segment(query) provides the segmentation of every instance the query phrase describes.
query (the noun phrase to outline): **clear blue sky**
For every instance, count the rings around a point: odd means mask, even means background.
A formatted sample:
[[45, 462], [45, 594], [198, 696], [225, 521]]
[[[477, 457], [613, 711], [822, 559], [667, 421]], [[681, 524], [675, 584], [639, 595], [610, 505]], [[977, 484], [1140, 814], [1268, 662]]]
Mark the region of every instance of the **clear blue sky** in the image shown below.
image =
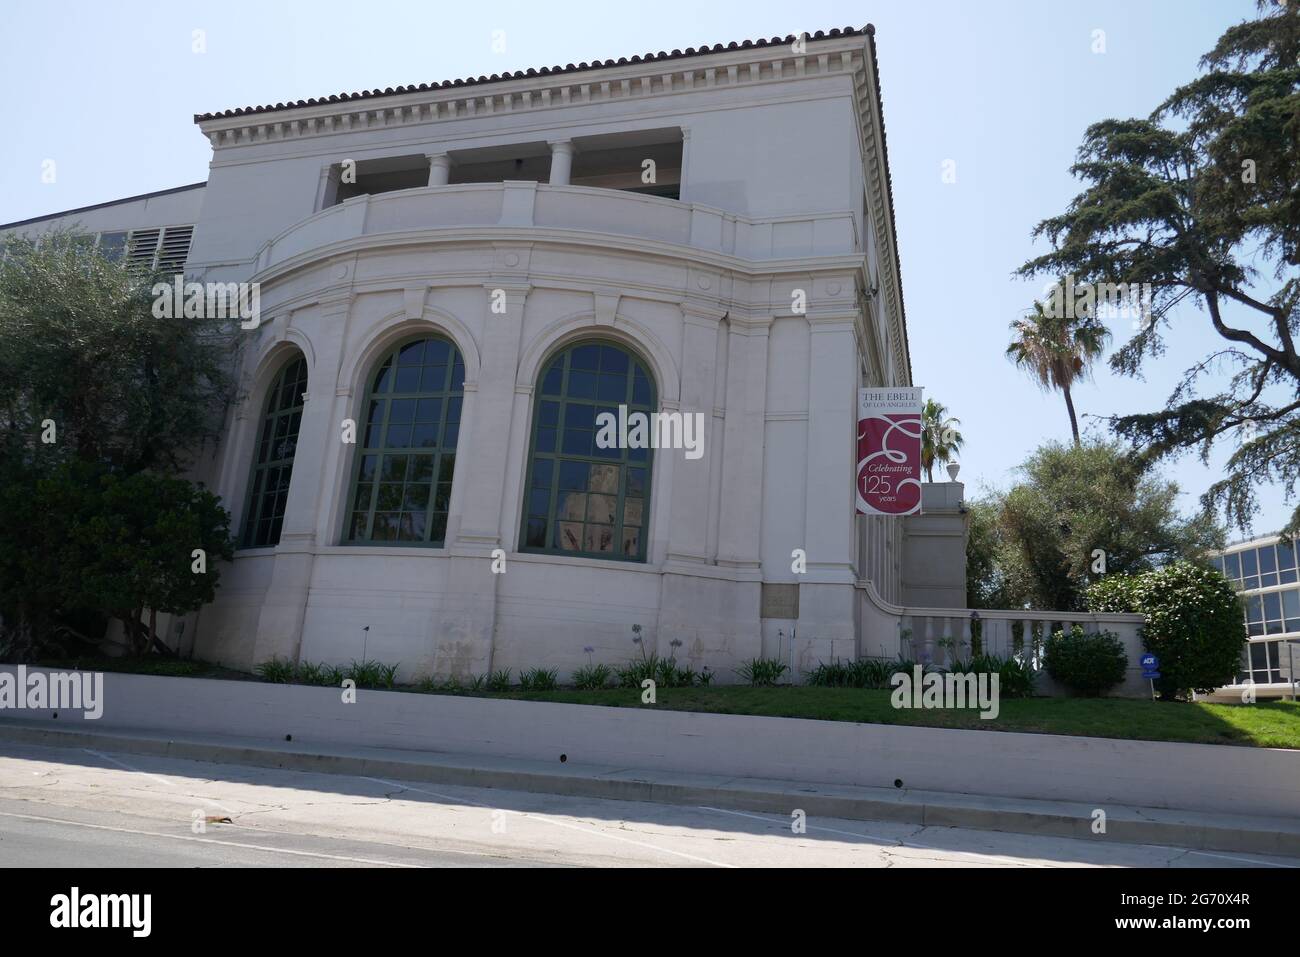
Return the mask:
[[[1059, 395], [1044, 396], [1003, 358], [1008, 323], [1027, 308], [1040, 286], [1016, 282], [1009, 274], [1035, 251], [1028, 234], [1037, 220], [1060, 211], [1077, 189], [1067, 170], [1085, 126], [1107, 116], [1147, 115], [1174, 86], [1195, 76], [1197, 61], [1227, 26], [1254, 14], [1254, 0], [982, 0], [880, 0], [876, 2], [602, 3], [285, 2], [10, 2], [5, 9], [0, 165], [0, 223], [205, 179], [210, 150], [190, 119], [199, 112], [330, 94], [844, 26], [876, 24], [915, 380], [960, 417], [967, 440], [962, 474], [971, 495], [983, 484], [1005, 485], [1026, 454], [1046, 439], [1068, 439], [1066, 411]], [[1167, 355], [1139, 382], [1115, 377], [1104, 367], [1075, 397], [1083, 416], [1159, 408], [1182, 369], [1218, 343], [1203, 315], [1191, 310]], [[1183, 486], [1187, 510], [1216, 474], [1189, 456], [1166, 469]], [[1264, 493], [1255, 531], [1275, 530], [1289, 511], [1277, 490]], [[40, 183], [44, 159], [57, 160], [57, 183]], [[957, 183], [942, 183], [941, 164], [956, 160]], [[1092, 53], [1093, 30], [1105, 30], [1105, 54]], [[194, 30], [205, 30], [206, 53], [192, 52]], [[493, 52], [493, 31], [505, 31], [505, 52]]]

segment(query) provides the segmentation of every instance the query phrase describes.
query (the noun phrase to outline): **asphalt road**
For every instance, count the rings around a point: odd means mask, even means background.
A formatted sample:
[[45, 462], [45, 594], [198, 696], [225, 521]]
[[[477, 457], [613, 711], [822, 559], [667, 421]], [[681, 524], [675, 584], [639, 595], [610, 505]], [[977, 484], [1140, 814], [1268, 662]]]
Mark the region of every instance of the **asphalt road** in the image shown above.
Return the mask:
[[0, 866], [259, 867], [713, 866], [878, 867], [982, 866], [1003, 867], [1116, 866], [1179, 867], [1300, 866], [1300, 860], [1253, 855], [1199, 852], [1173, 848], [900, 824], [808, 817], [805, 833], [794, 833], [788, 816], [702, 807], [685, 807], [254, 768], [93, 751], [5, 745], [0, 752]]

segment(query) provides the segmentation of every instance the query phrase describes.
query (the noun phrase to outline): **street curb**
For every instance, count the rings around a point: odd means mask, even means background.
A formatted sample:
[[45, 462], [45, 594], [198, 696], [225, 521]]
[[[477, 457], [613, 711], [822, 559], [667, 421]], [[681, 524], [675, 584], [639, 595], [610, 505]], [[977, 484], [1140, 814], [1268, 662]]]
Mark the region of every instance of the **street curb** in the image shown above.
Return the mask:
[[[313, 773], [324, 773], [595, 798], [710, 807], [775, 814], [788, 818], [796, 808], [809, 816], [908, 823], [921, 826], [966, 828], [1110, 842], [1184, 847], [1189, 849], [1300, 857], [1300, 820], [1215, 814], [1127, 806], [1014, 799], [955, 793], [833, 785], [567, 764], [559, 768], [548, 763], [483, 756], [368, 748], [334, 750], [250, 739], [175, 739], [144, 731], [132, 734], [65, 730], [6, 721], [0, 723], [0, 743], [97, 750]], [[1105, 811], [1105, 833], [1093, 833], [1096, 810]]]

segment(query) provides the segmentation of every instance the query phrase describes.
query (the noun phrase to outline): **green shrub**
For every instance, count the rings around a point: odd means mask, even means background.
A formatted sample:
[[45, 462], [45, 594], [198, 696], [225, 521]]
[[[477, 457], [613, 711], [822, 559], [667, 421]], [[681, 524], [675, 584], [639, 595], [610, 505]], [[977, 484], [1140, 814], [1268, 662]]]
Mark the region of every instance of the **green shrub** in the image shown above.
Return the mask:
[[511, 684], [511, 669], [502, 669], [490, 672], [486, 683], [488, 692], [500, 692], [509, 691]]
[[1035, 672], [1027, 657], [1014, 655], [1007, 657], [986, 653], [976, 654], [966, 660], [955, 660], [949, 664], [946, 671], [957, 674], [997, 674], [999, 678], [999, 697], [1016, 698], [1032, 697], [1034, 689]]
[[522, 670], [520, 676], [520, 688], [524, 691], [550, 691], [556, 689], [558, 682], [558, 672], [554, 669], [544, 669], [540, 667]]
[[394, 687], [396, 674], [399, 664], [386, 664], [375, 661], [359, 661], [353, 660], [346, 670], [341, 673], [340, 684], [342, 679], [349, 678], [353, 680], [358, 688], [381, 688], [390, 689]]
[[775, 658], [767, 658], [755, 657], [744, 663], [736, 673], [752, 686], [773, 686], [789, 668], [786, 664]]
[[848, 662], [843, 662], [838, 659], [828, 662], [819, 662], [818, 666], [805, 674], [805, 679], [808, 684], [816, 686], [879, 689], [888, 687], [889, 679], [895, 668], [895, 663], [871, 658], [863, 658]]
[[1053, 679], [1073, 692], [1085, 696], [1099, 696], [1122, 682], [1128, 665], [1128, 658], [1120, 638], [1109, 632], [1085, 633], [1082, 625], [1074, 624], [1068, 632], [1057, 630], [1046, 643], [1044, 662], [1047, 672]]
[[298, 664], [296, 675], [296, 679], [299, 683], [311, 685], [319, 685], [323, 684], [322, 678], [324, 674], [324, 670], [323, 665], [314, 663], [307, 661], [303, 661]]
[[589, 665], [580, 667], [573, 673], [572, 682], [575, 687], [580, 690], [595, 690], [603, 688], [608, 684], [613, 673], [610, 667], [602, 663]]
[[1216, 570], [1182, 560], [1142, 574], [1108, 576], [1088, 590], [1088, 605], [1092, 611], [1138, 613], [1146, 618], [1142, 634], [1144, 648], [1158, 657], [1161, 677], [1153, 683], [1163, 700], [1186, 696], [1191, 691], [1206, 693], [1233, 681], [1240, 666], [1246, 635], [1242, 606], [1230, 583]]
[[658, 655], [651, 654], [639, 660], [634, 659], [626, 665], [615, 669], [619, 687], [626, 688], [640, 688], [642, 681], [648, 679], [657, 681], [657, 677], [660, 667]]
[[273, 657], [255, 666], [256, 673], [264, 680], [273, 683], [289, 683], [293, 680], [295, 671], [293, 663], [280, 657]]

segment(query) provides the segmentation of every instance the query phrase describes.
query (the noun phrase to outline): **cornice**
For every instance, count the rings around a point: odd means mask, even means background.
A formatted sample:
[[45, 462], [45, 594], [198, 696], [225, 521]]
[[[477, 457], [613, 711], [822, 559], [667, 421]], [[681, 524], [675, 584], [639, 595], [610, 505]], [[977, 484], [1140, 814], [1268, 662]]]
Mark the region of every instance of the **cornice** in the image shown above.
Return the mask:
[[344, 133], [433, 125], [443, 121], [492, 116], [526, 114], [575, 105], [631, 102], [691, 91], [745, 87], [755, 88], [794, 80], [839, 75], [854, 76], [857, 91], [868, 66], [863, 33], [809, 41], [804, 54], [795, 54], [788, 45], [757, 46], [662, 61], [651, 60], [585, 71], [555, 73], [492, 81], [489, 85], [462, 85], [304, 104], [197, 117], [195, 121], [217, 151], [226, 147], [279, 142]]

